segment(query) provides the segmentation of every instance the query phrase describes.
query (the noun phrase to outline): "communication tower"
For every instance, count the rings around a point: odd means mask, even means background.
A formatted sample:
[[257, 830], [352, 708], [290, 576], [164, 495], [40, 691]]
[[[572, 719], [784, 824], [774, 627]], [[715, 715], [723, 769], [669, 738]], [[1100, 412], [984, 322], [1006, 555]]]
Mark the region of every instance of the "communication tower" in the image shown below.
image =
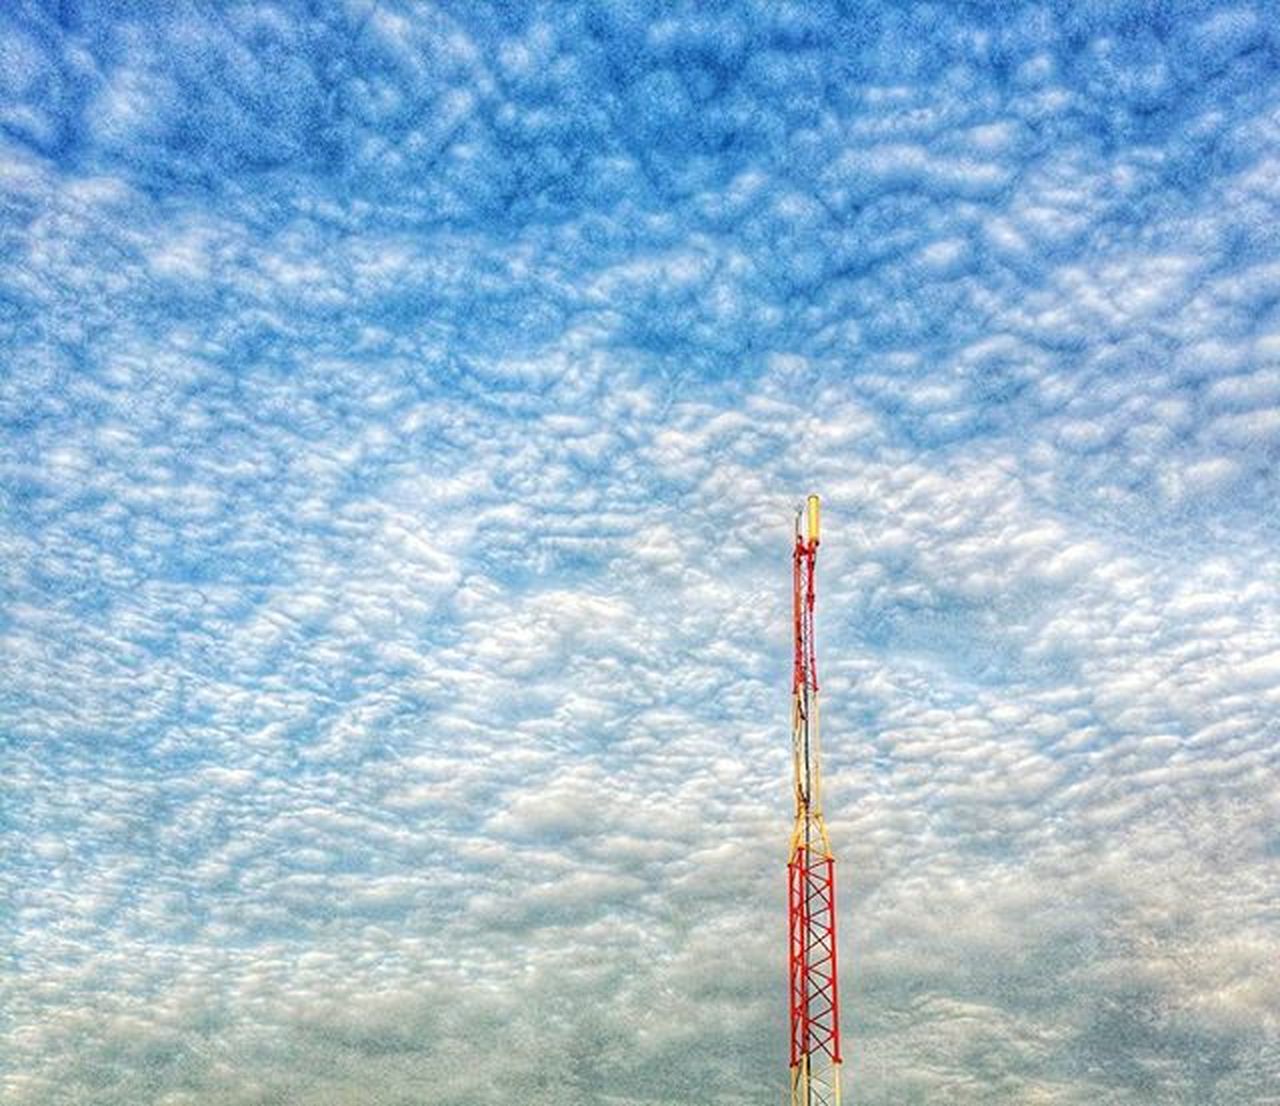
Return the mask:
[[794, 652], [792, 725], [795, 784], [795, 819], [788, 865], [788, 909], [791, 1106], [839, 1106], [841, 1061], [838, 1002], [834, 858], [822, 813], [818, 684], [814, 635], [816, 555], [819, 543], [819, 498], [812, 494], [797, 514], [793, 558], [793, 598]]

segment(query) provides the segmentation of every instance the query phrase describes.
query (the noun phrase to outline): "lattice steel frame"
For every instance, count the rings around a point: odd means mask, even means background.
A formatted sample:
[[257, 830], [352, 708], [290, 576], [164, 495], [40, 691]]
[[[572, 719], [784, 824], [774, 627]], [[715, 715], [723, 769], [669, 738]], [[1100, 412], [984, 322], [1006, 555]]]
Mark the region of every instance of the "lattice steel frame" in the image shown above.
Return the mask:
[[811, 495], [797, 516], [793, 564], [794, 655], [793, 688], [793, 757], [795, 777], [795, 819], [788, 866], [788, 930], [790, 1018], [790, 1106], [839, 1106], [841, 1062], [837, 973], [835, 863], [821, 809], [818, 683], [814, 634], [816, 553], [819, 542], [819, 497]]

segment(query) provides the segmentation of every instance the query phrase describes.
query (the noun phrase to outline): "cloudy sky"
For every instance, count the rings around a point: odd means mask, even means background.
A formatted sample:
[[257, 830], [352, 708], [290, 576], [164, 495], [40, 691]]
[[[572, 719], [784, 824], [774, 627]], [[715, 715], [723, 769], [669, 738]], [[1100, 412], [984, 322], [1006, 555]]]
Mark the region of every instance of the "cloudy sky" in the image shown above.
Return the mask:
[[386, 1106], [779, 1104], [785, 1097], [784, 866], [789, 825], [789, 535], [793, 505], [810, 490], [825, 497], [819, 624], [831, 833], [840, 859], [847, 1102], [858, 1105], [1255, 1106], [1280, 1103], [1280, 44], [1269, 5], [1067, 0], [1060, 4], [486, 3], [175, 4], [6, 2], [0, 36], [0, 1095], [4, 1106]]

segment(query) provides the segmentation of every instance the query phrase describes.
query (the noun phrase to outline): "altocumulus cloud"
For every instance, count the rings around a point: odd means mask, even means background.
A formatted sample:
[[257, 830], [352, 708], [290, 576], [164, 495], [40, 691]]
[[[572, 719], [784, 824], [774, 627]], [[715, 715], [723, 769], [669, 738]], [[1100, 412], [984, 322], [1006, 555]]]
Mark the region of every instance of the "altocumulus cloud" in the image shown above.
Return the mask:
[[1080, 2], [1042, 5], [619, 4], [7, 4], [0, 16], [0, 732], [4, 755], [1, 1098], [14, 1106], [778, 1102], [785, 1082], [781, 867], [788, 813], [786, 597], [789, 509], [810, 488], [829, 503], [821, 624], [833, 834], [842, 857], [849, 1102], [1230, 1106], [1280, 1102], [1280, 803], [1280, 529], [1280, 39], [1268, 4]]

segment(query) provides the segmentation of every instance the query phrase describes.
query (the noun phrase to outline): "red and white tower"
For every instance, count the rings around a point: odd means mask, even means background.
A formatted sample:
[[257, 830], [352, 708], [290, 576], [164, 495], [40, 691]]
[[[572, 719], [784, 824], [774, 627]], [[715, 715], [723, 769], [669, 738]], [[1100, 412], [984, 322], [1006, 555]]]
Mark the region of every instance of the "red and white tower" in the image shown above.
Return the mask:
[[816, 554], [819, 542], [819, 498], [811, 495], [797, 516], [793, 562], [794, 659], [792, 728], [795, 783], [795, 821], [788, 865], [788, 898], [791, 1106], [839, 1106], [841, 1061], [838, 1002], [834, 860], [821, 808], [818, 682], [814, 634]]

